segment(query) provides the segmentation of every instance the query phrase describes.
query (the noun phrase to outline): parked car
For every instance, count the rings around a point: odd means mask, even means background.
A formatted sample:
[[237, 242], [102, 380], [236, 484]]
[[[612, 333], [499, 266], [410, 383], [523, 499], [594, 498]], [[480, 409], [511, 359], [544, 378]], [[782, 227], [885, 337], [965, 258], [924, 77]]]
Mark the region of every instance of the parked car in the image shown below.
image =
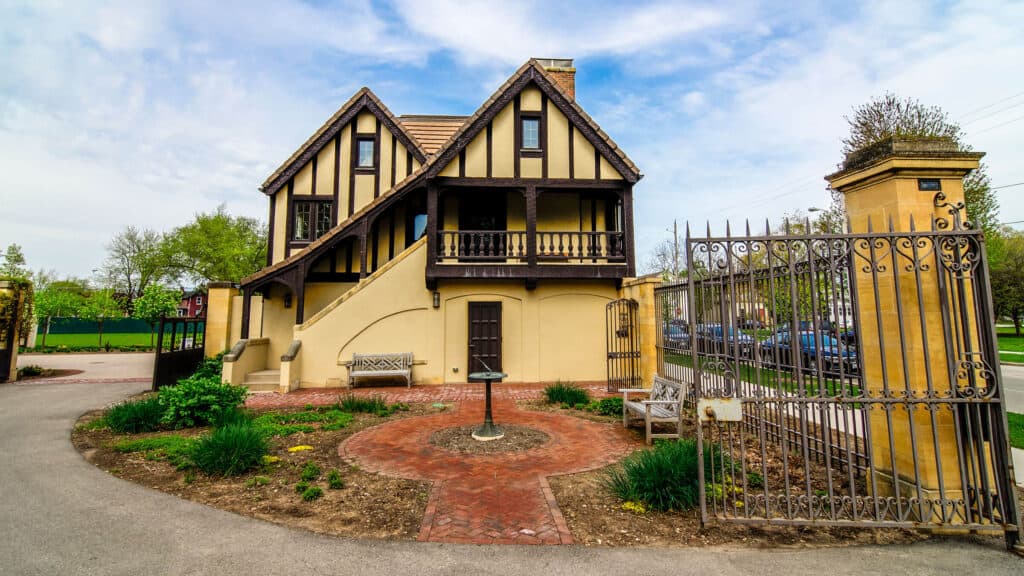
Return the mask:
[[663, 336], [665, 348], [684, 350], [689, 348], [690, 341], [690, 337], [684, 325], [680, 323], [671, 322], [664, 326]]
[[845, 373], [855, 373], [858, 366], [856, 351], [832, 335], [807, 331], [797, 333], [798, 344], [794, 345], [792, 334], [788, 332], [778, 332], [760, 343], [760, 352], [762, 361], [771, 364], [777, 363], [782, 367], [796, 367], [796, 354], [799, 354], [800, 364], [805, 371], [816, 371], [819, 357], [824, 371], [830, 373], [838, 373], [841, 367]]
[[724, 327], [720, 324], [705, 324], [698, 326], [697, 336], [698, 342], [703, 351], [730, 356], [738, 356], [742, 358], [753, 358], [756, 341], [753, 337], [740, 331], [737, 327], [729, 326]]

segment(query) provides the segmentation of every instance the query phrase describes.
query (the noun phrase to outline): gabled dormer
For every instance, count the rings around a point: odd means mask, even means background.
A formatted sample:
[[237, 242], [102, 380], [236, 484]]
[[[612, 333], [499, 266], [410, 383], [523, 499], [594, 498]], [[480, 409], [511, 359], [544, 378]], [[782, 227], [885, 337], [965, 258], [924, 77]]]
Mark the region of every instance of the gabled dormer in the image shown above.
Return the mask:
[[283, 164], [260, 187], [270, 198], [268, 265], [275, 264], [297, 253], [379, 197], [422, 166], [426, 159], [424, 149], [369, 88], [362, 88], [347, 102]]

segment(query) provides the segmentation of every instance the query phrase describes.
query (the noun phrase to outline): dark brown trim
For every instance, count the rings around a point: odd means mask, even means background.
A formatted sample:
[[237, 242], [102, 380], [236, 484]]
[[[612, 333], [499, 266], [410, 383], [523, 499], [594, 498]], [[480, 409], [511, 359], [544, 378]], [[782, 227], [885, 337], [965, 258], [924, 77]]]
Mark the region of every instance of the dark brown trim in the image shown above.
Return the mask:
[[466, 165], [465, 167], [466, 159], [466, 151], [464, 148], [459, 155], [459, 177], [466, 177]]
[[532, 67], [528, 67], [519, 77], [514, 79], [502, 93], [496, 95], [486, 109], [481, 111], [464, 130], [457, 135], [453, 143], [438, 154], [427, 173], [428, 178], [434, 177], [477, 135], [484, 130], [489, 122], [508, 105], [515, 102], [521, 91], [533, 81], [549, 99], [581, 133], [620, 173], [627, 182], [634, 183], [640, 179], [641, 175], [627, 164], [598, 132], [598, 128], [592, 126], [580, 111], [555, 88], [543, 73]]
[[397, 139], [392, 135], [391, 159], [390, 182], [390, 188], [394, 188], [396, 181], [396, 175], [397, 169], [396, 165], [397, 161]]
[[[537, 224], [537, 197], [538, 195], [536, 185], [532, 183], [527, 183], [524, 192], [526, 203], [526, 220], [527, 242], [528, 267], [531, 272], [535, 271], [537, 266], [537, 242], [536, 238]], [[527, 277], [536, 278], [536, 274], [531, 274]]]
[[620, 279], [633, 276], [628, 272], [629, 266], [626, 262], [615, 264], [561, 264], [539, 265], [533, 268], [519, 264], [440, 264], [428, 269], [427, 276], [428, 283], [443, 279], [531, 280], [546, 279]]
[[360, 223], [358, 240], [360, 244], [360, 269], [359, 274], [361, 280], [367, 276], [367, 254], [368, 218], [363, 218]]
[[622, 209], [625, 243], [625, 253], [628, 270], [628, 275], [631, 277], [635, 276], [635, 259], [634, 236], [632, 189], [632, 184], [624, 184], [622, 193], [623, 211]]
[[[318, 216], [320, 208], [319, 206], [310, 213], [310, 239], [294, 239], [294, 232], [295, 206], [299, 203], [314, 203], [321, 204], [330, 202], [334, 203], [333, 198], [325, 196], [299, 195], [295, 195], [292, 191], [291, 185], [289, 191], [288, 203], [289, 227], [290, 231], [286, 240], [287, 249], [304, 248], [317, 239], [315, 236]], [[332, 213], [335, 207], [332, 204]]]
[[337, 273], [338, 257], [338, 249], [336, 248], [331, 252], [330, 259], [330, 269], [332, 273]]
[[293, 202], [292, 200], [294, 192], [294, 180], [289, 180], [287, 187], [287, 196], [286, 200], [287, 210], [285, 245], [286, 246], [284, 256], [286, 260], [289, 257], [288, 248], [293, 239], [294, 215]]
[[379, 238], [380, 220], [374, 222], [371, 234], [371, 271], [374, 272], [379, 268]]
[[428, 256], [426, 269], [427, 283], [428, 288], [432, 289], [436, 286], [432, 284], [433, 272], [437, 266], [435, 259], [432, 255], [437, 255], [438, 209], [438, 201], [439, 191], [437, 186], [428, 180], [427, 187], [427, 228], [426, 228]]
[[570, 180], [574, 178], [574, 126], [570, 121], [568, 124], [568, 176]]
[[268, 237], [267, 266], [270, 266], [273, 262], [273, 252], [275, 232], [276, 200], [276, 195], [274, 196], [269, 196], [270, 203], [269, 210]]
[[374, 194], [373, 196], [376, 200], [380, 195], [380, 176], [381, 168], [380, 161], [381, 155], [380, 151], [381, 135], [381, 122], [379, 117], [376, 122], [375, 129], [374, 160]]
[[356, 181], [355, 177], [356, 173], [354, 167], [357, 162], [358, 149], [356, 134], [357, 128], [356, 121], [354, 118], [351, 123], [349, 132], [350, 140], [349, 184], [348, 197], [348, 211], [347, 216], [350, 217], [354, 214], [355, 198], [355, 185]]
[[248, 339], [250, 335], [251, 297], [252, 295], [252, 291], [248, 289], [243, 289], [242, 292], [243, 299], [242, 304], [242, 312], [240, 338], [243, 339]]
[[314, 155], [311, 161], [311, 182], [310, 195], [316, 196], [317, 182], [318, 153], [317, 155]]
[[400, 125], [391, 119], [370, 96], [364, 94], [344, 112], [301, 154], [292, 161], [287, 168], [266, 186], [261, 189], [266, 195], [273, 195], [304, 166], [333, 138], [364, 109], [371, 113], [388, 128], [392, 135], [398, 137], [410, 154], [415, 156], [421, 163], [426, 161], [426, 156], [419, 147]]
[[548, 157], [549, 153], [547, 133], [547, 96], [542, 91], [541, 102], [541, 111], [540, 128], [538, 137], [538, 141], [542, 152], [542, 178], [548, 178]]
[[296, 273], [298, 278], [295, 294], [296, 310], [296, 324], [300, 324], [304, 322], [305, 287], [305, 271], [304, 263], [300, 263]]
[[514, 178], [518, 179], [521, 177], [520, 166], [520, 156], [519, 152], [521, 148], [521, 141], [522, 137], [521, 132], [522, 128], [521, 123], [520, 94], [516, 93], [513, 101], [514, 111], [514, 148], [513, 152], [514, 162]]
[[394, 258], [395, 254], [395, 211], [392, 211], [388, 219], [389, 232], [388, 230], [389, 237], [388, 250], [388, 261]]
[[492, 143], [493, 139], [493, 122], [488, 122], [486, 130], [486, 178], [492, 178], [493, 153], [493, 147]]
[[340, 201], [340, 169], [341, 165], [340, 160], [340, 131], [334, 141], [334, 153], [335, 155], [334, 170], [333, 195], [335, 199], [332, 211], [332, 227], [338, 225], [338, 212]]
[[406, 159], [406, 172], [403, 178], [408, 176], [408, 175], [412, 174], [413, 170], [413, 157], [411, 152], [407, 152]]
[[601, 155], [599, 151], [595, 147], [594, 154], [594, 160], [595, 164], [594, 171], [594, 178], [598, 180], [602, 179], [601, 178], [601, 167], [600, 163]]
[[523, 178], [480, 178], [436, 177], [432, 181], [443, 187], [465, 186], [483, 188], [521, 188], [529, 184], [534, 184], [540, 189], [582, 189], [621, 190], [624, 181], [585, 179], [577, 179], [573, 180], [549, 178], [545, 179]]

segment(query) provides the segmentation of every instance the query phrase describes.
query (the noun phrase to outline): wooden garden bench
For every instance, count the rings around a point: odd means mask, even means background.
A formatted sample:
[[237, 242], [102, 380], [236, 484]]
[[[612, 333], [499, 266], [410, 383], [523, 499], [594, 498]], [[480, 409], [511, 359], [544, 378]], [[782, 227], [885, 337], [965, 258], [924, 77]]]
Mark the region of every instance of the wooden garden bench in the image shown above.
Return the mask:
[[[679, 419], [679, 414], [681, 398], [681, 385], [674, 381], [655, 375], [651, 389], [623, 389], [623, 426], [628, 428], [631, 416], [644, 419], [645, 424], [646, 442], [651, 445], [653, 438], [679, 438], [681, 433]], [[675, 427], [675, 433], [664, 433], [656, 434], [652, 432], [652, 423], [673, 423]], [[646, 394], [648, 398], [641, 400], [631, 400], [630, 395]]]
[[413, 358], [413, 353], [388, 353], [384, 354], [353, 354], [353, 358], [348, 366], [350, 387], [355, 386], [356, 378], [377, 377], [404, 378], [408, 387], [411, 387], [411, 381]]

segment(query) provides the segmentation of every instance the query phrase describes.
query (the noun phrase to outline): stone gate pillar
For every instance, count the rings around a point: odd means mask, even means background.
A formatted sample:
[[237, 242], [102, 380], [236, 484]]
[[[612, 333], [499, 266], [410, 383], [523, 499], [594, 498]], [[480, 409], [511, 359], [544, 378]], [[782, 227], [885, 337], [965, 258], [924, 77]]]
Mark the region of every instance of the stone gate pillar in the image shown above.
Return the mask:
[[234, 305], [235, 297], [240, 293], [239, 289], [229, 282], [211, 282], [208, 286], [205, 341], [205, 357], [212, 357], [229, 349], [234, 343], [232, 339], [232, 323], [233, 315], [239, 314]]
[[[843, 194], [853, 235], [874, 231], [880, 240], [854, 239], [851, 254], [858, 312], [859, 352], [863, 363], [862, 385], [870, 398], [897, 399], [894, 403], [870, 402], [868, 434], [874, 472], [874, 495], [931, 500], [963, 498], [954, 414], [948, 406], [929, 411], [928, 404], [900, 401], [950, 395], [959, 386], [957, 372], [961, 358], [953, 358], [948, 341], [950, 322], [977, 326], [972, 305], [953, 311], [948, 295], [956, 287], [940, 286], [943, 267], [937, 260], [933, 241], [915, 245], [897, 234], [910, 232], [912, 223], [916, 231], [931, 231], [937, 217], [953, 226], [949, 205], [964, 201], [962, 178], [978, 166], [983, 153], [963, 152], [949, 139], [908, 140], [890, 139], [848, 155], [840, 171], [826, 177], [833, 188]], [[939, 509], [922, 507], [923, 522]], [[962, 292], [973, 303], [973, 286], [966, 286]], [[887, 237], [891, 226], [896, 235]]]
[[14, 382], [17, 378], [17, 362], [19, 338], [18, 330], [19, 326], [18, 320], [23, 301], [23, 295], [17, 284], [7, 281], [0, 281], [0, 305], [6, 309], [0, 311], [0, 383], [9, 381]]

